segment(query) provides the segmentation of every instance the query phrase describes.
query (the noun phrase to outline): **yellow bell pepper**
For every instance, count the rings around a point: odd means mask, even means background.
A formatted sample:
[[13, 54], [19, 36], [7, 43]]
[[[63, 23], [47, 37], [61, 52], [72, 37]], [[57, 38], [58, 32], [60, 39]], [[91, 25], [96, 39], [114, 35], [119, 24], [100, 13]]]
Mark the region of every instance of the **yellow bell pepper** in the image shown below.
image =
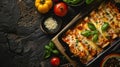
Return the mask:
[[35, 0], [35, 6], [40, 13], [45, 14], [46, 13], [52, 8], [53, 4], [52, 0]]

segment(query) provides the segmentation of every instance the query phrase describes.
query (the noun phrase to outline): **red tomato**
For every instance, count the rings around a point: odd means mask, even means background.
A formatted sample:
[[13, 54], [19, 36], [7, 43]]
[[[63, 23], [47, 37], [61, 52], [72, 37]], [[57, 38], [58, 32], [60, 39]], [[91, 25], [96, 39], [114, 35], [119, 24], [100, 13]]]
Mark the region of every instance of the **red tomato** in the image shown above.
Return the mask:
[[68, 7], [64, 2], [61, 2], [57, 3], [54, 7], [54, 13], [58, 16], [62, 17], [66, 15], [68, 11]]
[[56, 67], [60, 65], [60, 58], [58, 57], [53, 57], [50, 61], [51, 65]]

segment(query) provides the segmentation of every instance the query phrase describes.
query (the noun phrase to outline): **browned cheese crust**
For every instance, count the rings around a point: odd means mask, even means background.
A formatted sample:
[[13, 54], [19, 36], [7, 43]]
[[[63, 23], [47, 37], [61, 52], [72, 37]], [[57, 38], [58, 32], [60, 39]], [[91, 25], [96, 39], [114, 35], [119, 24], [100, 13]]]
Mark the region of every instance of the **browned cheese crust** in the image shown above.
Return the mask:
[[[100, 5], [100, 7], [96, 10], [92, 11], [89, 16], [85, 17], [82, 21], [79, 21], [77, 25], [74, 28], [70, 29], [62, 36], [62, 40], [69, 45], [70, 50], [74, 55], [75, 56], [79, 57], [81, 62], [85, 64], [89, 62], [91, 60], [97, 55], [103, 51], [106, 46], [109, 46], [109, 42], [110, 44], [116, 37], [120, 36], [120, 13], [117, 8], [113, 4], [109, 3], [108, 4], [104, 4]], [[93, 30], [92, 30], [88, 27], [88, 23], [90, 23], [97, 29]], [[106, 31], [102, 31], [102, 26], [106, 23], [108, 26], [109, 27], [104, 30]], [[86, 36], [81, 33], [85, 31], [88, 31], [93, 34], [86, 35]], [[97, 34], [95, 39], [92, 39], [96, 36], [94, 35]], [[97, 31], [97, 33], [92, 33], [95, 31]]]

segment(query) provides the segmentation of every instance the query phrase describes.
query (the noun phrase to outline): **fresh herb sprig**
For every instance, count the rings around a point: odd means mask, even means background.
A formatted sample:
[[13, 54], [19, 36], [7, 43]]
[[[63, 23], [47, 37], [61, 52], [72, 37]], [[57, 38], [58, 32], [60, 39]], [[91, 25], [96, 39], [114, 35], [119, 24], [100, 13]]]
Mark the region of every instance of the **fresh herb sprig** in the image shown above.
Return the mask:
[[85, 0], [86, 4], [90, 4], [95, 0], [86, 0], [86, 2]]
[[[62, 0], [65, 2], [69, 4], [75, 5], [80, 3], [81, 2], [83, 1], [81, 0]], [[85, 0], [86, 5], [87, 4], [91, 4], [94, 0]]]
[[52, 54], [58, 55], [59, 53], [59, 52], [55, 47], [55, 45], [51, 40], [48, 45], [45, 45], [44, 49], [45, 47], [45, 52], [44, 57], [45, 59], [49, 58]]

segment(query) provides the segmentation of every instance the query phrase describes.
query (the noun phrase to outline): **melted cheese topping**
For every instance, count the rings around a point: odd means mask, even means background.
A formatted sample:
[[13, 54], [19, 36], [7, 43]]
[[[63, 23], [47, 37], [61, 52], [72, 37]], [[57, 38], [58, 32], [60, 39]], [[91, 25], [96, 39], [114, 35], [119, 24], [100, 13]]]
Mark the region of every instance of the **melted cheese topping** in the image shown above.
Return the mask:
[[[113, 4], [109, 3], [105, 5], [103, 5], [103, 4], [99, 7], [97, 11], [95, 10], [90, 13], [90, 15], [84, 18], [83, 21], [77, 22], [80, 23], [76, 25], [73, 29], [69, 29], [66, 33], [62, 38], [62, 40], [68, 44], [70, 48], [70, 51], [76, 56], [80, 57], [80, 61], [83, 63], [87, 63], [88, 62], [97, 55], [107, 46], [108, 46], [111, 41], [120, 35], [120, 12], [118, 10]], [[88, 23], [91, 22], [95, 27], [98, 32], [99, 33], [95, 33], [98, 34], [98, 37], [96, 42], [92, 42], [94, 41], [92, 40], [94, 35], [92, 34], [88, 35], [90, 36], [85, 36], [81, 34], [84, 31], [88, 30], [92, 32], [94, 31], [92, 30], [88, 27]], [[106, 22], [109, 24], [109, 28], [107, 29], [103, 32], [101, 28], [105, 21]]]

